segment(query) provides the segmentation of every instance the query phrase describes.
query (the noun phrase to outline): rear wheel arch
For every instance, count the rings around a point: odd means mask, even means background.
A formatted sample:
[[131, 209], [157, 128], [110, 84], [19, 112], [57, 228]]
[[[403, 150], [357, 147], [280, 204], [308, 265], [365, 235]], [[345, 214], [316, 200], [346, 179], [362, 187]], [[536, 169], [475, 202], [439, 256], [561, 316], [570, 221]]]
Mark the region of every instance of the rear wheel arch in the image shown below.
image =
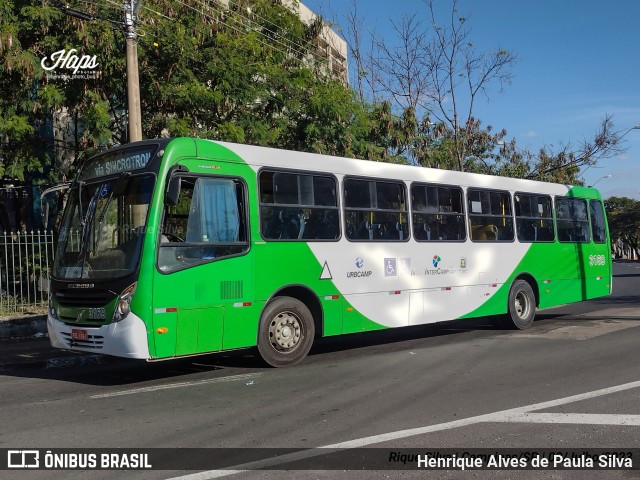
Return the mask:
[[285, 296], [299, 300], [308, 308], [312, 315], [314, 323], [316, 336], [322, 336], [324, 315], [321, 302], [317, 295], [312, 290], [305, 286], [301, 285], [288, 285], [275, 292], [266, 303], [265, 307], [276, 298]]

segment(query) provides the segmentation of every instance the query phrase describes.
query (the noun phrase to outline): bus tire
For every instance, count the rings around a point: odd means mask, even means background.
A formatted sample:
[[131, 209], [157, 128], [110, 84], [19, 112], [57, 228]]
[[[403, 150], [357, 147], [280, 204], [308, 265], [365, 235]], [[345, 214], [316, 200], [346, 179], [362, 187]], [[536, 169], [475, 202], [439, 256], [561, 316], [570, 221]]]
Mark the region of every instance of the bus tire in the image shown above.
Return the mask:
[[306, 305], [299, 300], [289, 297], [278, 297], [267, 305], [261, 316], [258, 338], [258, 351], [265, 362], [274, 367], [283, 367], [297, 364], [305, 358], [311, 348], [315, 334], [315, 328], [312, 314]]
[[536, 301], [534, 291], [528, 282], [524, 280], [516, 280], [511, 287], [509, 294], [508, 307], [508, 312], [506, 318], [508, 326], [512, 328], [521, 330], [530, 327], [534, 320], [536, 309]]

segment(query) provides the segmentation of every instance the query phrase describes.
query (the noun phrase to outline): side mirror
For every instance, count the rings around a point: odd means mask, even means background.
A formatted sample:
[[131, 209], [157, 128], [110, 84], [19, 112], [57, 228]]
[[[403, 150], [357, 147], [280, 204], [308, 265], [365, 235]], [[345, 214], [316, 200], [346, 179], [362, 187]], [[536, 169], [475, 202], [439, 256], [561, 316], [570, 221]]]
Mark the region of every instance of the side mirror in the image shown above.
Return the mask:
[[165, 195], [165, 204], [168, 206], [173, 206], [177, 205], [179, 198], [181, 186], [181, 177], [177, 176], [170, 178]]

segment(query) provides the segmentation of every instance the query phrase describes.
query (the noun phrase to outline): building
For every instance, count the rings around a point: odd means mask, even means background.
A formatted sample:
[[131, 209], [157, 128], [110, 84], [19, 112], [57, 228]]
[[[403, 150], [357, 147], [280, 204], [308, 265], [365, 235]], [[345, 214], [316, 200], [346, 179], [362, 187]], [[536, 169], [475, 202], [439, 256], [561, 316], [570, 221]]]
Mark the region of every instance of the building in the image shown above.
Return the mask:
[[[323, 24], [322, 30], [316, 44], [314, 54], [321, 58], [326, 59], [328, 67], [334, 78], [338, 79], [346, 85], [348, 84], [348, 74], [347, 45], [346, 41], [327, 25]], [[286, 0], [282, 3], [297, 14], [303, 23], [309, 24], [317, 19], [317, 15], [302, 3], [295, 0]]]
[[[347, 85], [348, 81], [347, 43], [333, 30], [328, 25], [323, 24], [319, 37], [317, 38], [315, 48], [305, 60], [312, 66], [316, 58], [320, 58], [326, 61], [328, 70], [332, 77]], [[301, 2], [297, 0], [281, 0], [283, 6], [296, 13], [302, 22], [309, 25], [318, 19], [317, 15]], [[227, 7], [234, 0], [216, 0]]]

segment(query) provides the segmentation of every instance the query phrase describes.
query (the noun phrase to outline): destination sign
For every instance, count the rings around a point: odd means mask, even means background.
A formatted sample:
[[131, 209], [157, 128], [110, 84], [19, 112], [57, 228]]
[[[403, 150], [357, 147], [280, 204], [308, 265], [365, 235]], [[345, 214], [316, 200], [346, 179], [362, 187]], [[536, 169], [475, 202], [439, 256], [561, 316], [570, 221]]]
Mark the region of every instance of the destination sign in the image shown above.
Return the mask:
[[79, 180], [83, 180], [142, 169], [146, 167], [158, 148], [155, 144], [147, 146], [129, 149], [125, 149], [114, 152], [108, 153], [94, 157], [85, 164], [79, 176]]

